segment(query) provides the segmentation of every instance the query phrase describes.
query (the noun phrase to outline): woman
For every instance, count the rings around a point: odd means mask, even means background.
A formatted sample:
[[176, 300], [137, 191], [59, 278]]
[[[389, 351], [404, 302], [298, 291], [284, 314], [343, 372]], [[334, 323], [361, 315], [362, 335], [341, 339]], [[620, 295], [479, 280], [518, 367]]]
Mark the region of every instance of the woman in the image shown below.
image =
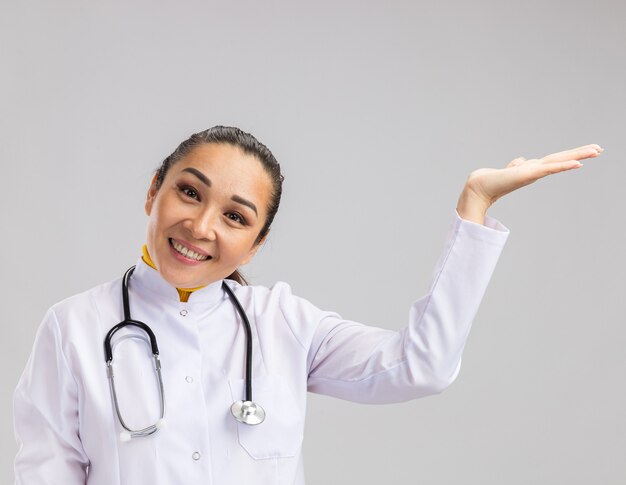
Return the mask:
[[[148, 191], [145, 207], [149, 219], [146, 242], [133, 272], [128, 277], [128, 309], [122, 304], [122, 277], [55, 304], [47, 313], [39, 329], [33, 351], [14, 395], [15, 429], [20, 448], [15, 462], [16, 484], [88, 484], [93, 485], [203, 483], [304, 484], [301, 450], [307, 390], [364, 403], [398, 402], [440, 392], [456, 378], [469, 329], [509, 231], [485, 212], [499, 197], [550, 174], [581, 167], [579, 160], [598, 156], [602, 150], [598, 145], [589, 145], [531, 160], [516, 158], [503, 169], [480, 169], [471, 174], [459, 198], [454, 220], [427, 294], [411, 306], [408, 325], [398, 332], [365, 326], [320, 309], [292, 294], [287, 283], [278, 283], [271, 288], [246, 285], [237, 268], [251, 260], [266, 238], [280, 201], [282, 181], [279, 165], [269, 150], [252, 136], [232, 127], [215, 127], [186, 139], [156, 172]], [[125, 326], [111, 336], [115, 388], [110, 387], [102, 344], [109, 331], [126, 318], [147, 323], [161, 345], [160, 356], [165, 404], [163, 408], [145, 331], [137, 326]], [[247, 342], [251, 344], [251, 389], [245, 389]], [[244, 313], [251, 322], [250, 340], [246, 335]], [[260, 408], [240, 402], [252, 399]]]

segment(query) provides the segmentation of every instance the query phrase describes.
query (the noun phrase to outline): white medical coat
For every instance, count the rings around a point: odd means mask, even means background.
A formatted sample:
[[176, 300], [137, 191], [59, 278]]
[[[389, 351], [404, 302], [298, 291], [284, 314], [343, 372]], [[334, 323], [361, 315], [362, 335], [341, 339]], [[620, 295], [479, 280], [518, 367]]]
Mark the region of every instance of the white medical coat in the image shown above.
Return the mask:
[[[369, 327], [323, 310], [292, 294], [289, 286], [281, 282], [270, 288], [228, 282], [250, 318], [253, 336], [253, 398], [267, 410], [266, 422], [253, 427], [236, 422], [230, 414], [231, 403], [244, 397], [245, 332], [235, 308], [218, 281], [192, 293], [188, 302], [180, 302], [178, 292], [140, 258], [129, 285], [131, 317], [149, 324], [159, 342], [165, 393], [167, 427], [150, 436], [121, 443], [119, 434], [122, 429], [114, 412], [105, 365], [103, 341], [108, 330], [123, 319], [121, 277], [52, 305], [40, 326], [29, 361], [14, 393], [14, 425], [19, 448], [15, 463], [17, 485], [151, 485], [305, 484], [301, 455], [307, 390], [362, 403], [384, 403], [404, 401], [440, 392], [456, 378], [470, 327], [509, 232], [499, 221], [487, 216], [484, 226], [460, 218], [456, 212], [445, 245], [436, 265], [429, 291], [410, 307], [408, 325], [399, 331]], [[141, 330], [123, 329], [114, 337], [114, 366], [122, 416], [132, 429], [153, 425], [159, 415], [158, 390], [151, 356]]]

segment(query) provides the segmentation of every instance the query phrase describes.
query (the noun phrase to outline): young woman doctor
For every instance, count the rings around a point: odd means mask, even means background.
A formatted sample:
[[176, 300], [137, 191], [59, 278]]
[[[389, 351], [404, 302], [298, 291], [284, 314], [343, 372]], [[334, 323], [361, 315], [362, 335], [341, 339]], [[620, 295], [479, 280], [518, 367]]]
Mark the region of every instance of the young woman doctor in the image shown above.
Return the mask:
[[[517, 158], [501, 169], [479, 169], [470, 175], [459, 199], [443, 252], [437, 264], [428, 293], [411, 306], [407, 326], [398, 332], [366, 326], [321, 309], [292, 294], [287, 283], [278, 283], [271, 288], [246, 285], [237, 268], [251, 260], [265, 239], [280, 202], [282, 178], [279, 165], [269, 150], [250, 135], [235, 128], [219, 126], [191, 136], [163, 161], [149, 188], [144, 209], [149, 217], [146, 243], [132, 273], [127, 278], [128, 304], [122, 303], [122, 277], [52, 305], [39, 328], [34, 348], [14, 395], [15, 428], [19, 449], [15, 462], [16, 484], [164, 485], [181, 484], [304, 484], [301, 450], [307, 390], [363, 403], [399, 402], [441, 392], [455, 379], [471, 324], [509, 231], [485, 212], [500, 197], [545, 176], [580, 167], [580, 160], [598, 156], [603, 150], [597, 145], [588, 145], [534, 159]], [[147, 324], [160, 344], [159, 360], [154, 359], [146, 330], [128, 324], [110, 337], [115, 390], [110, 384], [103, 343], [111, 329], [126, 318]], [[247, 407], [246, 375], [250, 378], [252, 409]], [[160, 362], [163, 388], [154, 374]], [[247, 370], [248, 344], [252, 350]], [[243, 315], [249, 319], [249, 337]]]

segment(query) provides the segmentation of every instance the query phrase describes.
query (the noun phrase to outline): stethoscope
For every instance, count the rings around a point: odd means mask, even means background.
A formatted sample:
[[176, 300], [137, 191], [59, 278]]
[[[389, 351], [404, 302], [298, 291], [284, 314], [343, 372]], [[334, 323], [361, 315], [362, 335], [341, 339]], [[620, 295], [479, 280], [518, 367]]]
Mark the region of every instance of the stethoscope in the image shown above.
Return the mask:
[[[122, 293], [124, 313], [124, 320], [110, 329], [104, 341], [105, 358], [111, 394], [118, 419], [125, 431], [120, 434], [120, 439], [125, 442], [133, 438], [149, 436], [165, 426], [165, 400], [158, 346], [156, 338], [150, 327], [143, 322], [131, 319], [129, 301], [128, 282], [135, 268], [133, 265], [125, 273], [122, 282]], [[143, 330], [149, 337], [151, 349], [154, 360], [159, 389], [160, 401], [160, 417], [155, 424], [136, 430], [130, 428], [125, 422], [120, 411], [114, 382], [113, 361], [113, 354], [111, 344], [111, 339], [116, 332], [127, 326], [134, 326]], [[231, 407], [231, 413], [236, 420], [244, 424], [255, 425], [262, 423], [265, 418], [265, 412], [263, 408], [252, 400], [252, 336], [251, 327], [245, 311], [229, 286], [224, 281], [221, 286], [229, 295], [243, 321], [246, 335], [246, 361], [245, 384], [245, 400], [235, 401]]]

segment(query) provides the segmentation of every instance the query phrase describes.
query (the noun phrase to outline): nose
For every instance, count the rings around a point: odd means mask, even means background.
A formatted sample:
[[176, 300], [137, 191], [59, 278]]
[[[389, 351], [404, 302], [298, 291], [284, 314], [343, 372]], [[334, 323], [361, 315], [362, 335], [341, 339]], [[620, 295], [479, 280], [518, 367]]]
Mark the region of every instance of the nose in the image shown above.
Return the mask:
[[194, 217], [190, 218], [188, 228], [190, 231], [193, 238], [201, 241], [202, 239], [212, 241], [216, 240], [217, 236], [218, 216], [217, 211], [213, 210], [209, 208], [203, 211], [199, 211]]

